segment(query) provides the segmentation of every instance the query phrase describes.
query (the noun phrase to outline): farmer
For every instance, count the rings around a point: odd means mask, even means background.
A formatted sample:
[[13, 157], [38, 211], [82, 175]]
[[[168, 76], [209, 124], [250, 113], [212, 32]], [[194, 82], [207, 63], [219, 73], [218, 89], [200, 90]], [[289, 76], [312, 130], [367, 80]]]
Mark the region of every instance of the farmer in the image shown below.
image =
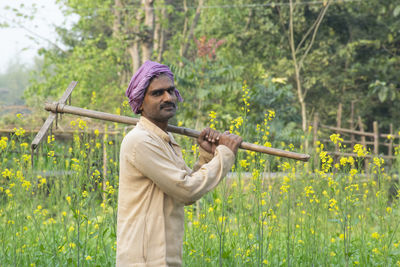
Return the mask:
[[182, 157], [180, 146], [175, 141], [172, 135], [166, 131], [169, 119], [175, 115], [177, 107], [177, 101], [182, 101], [179, 91], [175, 88], [173, 74], [167, 66], [154, 62], [148, 61], [143, 64], [132, 78], [126, 93], [133, 111], [141, 116], [138, 125], [126, 135], [121, 145], [120, 158], [120, 173], [118, 203], [117, 236], [117, 251], [116, 260], [117, 266], [182, 266], [182, 248], [184, 229], [184, 205], [190, 205], [214, 188], [230, 170], [233, 164], [237, 150], [242, 141], [240, 137], [226, 132], [222, 134], [209, 128], [203, 130], [198, 139], [200, 154], [199, 160], [195, 165], [193, 170], [187, 167]]

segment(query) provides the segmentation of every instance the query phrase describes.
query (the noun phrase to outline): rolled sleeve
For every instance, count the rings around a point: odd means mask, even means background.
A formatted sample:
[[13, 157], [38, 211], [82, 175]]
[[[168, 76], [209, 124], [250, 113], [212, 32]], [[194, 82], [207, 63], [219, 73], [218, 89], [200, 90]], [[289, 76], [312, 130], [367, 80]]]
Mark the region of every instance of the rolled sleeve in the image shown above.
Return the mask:
[[[228, 147], [221, 145], [217, 147], [214, 155], [208, 163], [204, 164], [196, 171], [190, 173], [185, 169], [180, 168], [174, 160], [167, 157], [164, 151], [157, 143], [150, 140], [145, 140], [142, 142], [138, 142], [134, 151], [140, 151], [140, 156], [137, 152], [133, 154], [132, 163], [142, 174], [150, 179], [163, 191], [180, 202], [186, 204], [190, 204], [197, 200], [206, 193], [213, 189], [229, 171], [234, 162], [235, 157], [233, 153]], [[208, 159], [204, 157], [204, 162]]]

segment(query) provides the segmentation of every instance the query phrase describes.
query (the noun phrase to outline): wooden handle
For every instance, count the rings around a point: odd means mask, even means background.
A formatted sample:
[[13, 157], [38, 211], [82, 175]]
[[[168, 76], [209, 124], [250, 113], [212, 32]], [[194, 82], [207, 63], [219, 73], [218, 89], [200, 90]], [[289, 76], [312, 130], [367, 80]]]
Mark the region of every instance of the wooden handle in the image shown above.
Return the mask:
[[[45, 103], [45, 109], [52, 112], [57, 113], [65, 113], [88, 117], [98, 119], [126, 124], [135, 125], [138, 123], [139, 119], [125, 116], [116, 115], [108, 113], [76, 107], [58, 103]], [[303, 161], [308, 161], [311, 156], [307, 154], [304, 154], [273, 148], [263, 146], [245, 142], [242, 142], [239, 148], [243, 149], [272, 155], [282, 157]], [[170, 125], [167, 126], [167, 131], [174, 133], [191, 137], [196, 138], [200, 135], [200, 132], [192, 129]]]

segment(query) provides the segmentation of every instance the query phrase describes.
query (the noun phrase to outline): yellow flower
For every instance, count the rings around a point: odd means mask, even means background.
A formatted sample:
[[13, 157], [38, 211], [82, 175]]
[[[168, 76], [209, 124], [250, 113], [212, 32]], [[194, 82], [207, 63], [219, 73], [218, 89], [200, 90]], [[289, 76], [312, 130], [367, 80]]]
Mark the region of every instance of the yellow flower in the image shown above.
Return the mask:
[[15, 131], [15, 135], [18, 136], [23, 136], [25, 134], [25, 130], [22, 128], [17, 129], [17, 128], [12, 129]]
[[26, 192], [27, 191], [30, 189], [31, 185], [30, 181], [24, 180], [21, 185], [24, 189], [25, 187]]
[[87, 256], [85, 259], [88, 261], [92, 259], [92, 257], [91, 256]]
[[90, 102], [93, 104], [97, 103], [96, 102], [96, 92], [94, 91], [92, 91], [92, 94]]
[[373, 160], [374, 164], [378, 167], [381, 167], [384, 162], [384, 159], [382, 158], [374, 157]]
[[87, 128], [87, 126], [86, 121], [82, 120], [78, 118], [79, 123], [78, 127], [83, 130]]
[[354, 175], [357, 174], [358, 170], [357, 172], [357, 169], [351, 169], [350, 172], [350, 176], [352, 177], [356, 176]]
[[210, 111], [209, 116], [211, 120], [214, 120], [216, 117], [217, 113], [214, 111]]
[[338, 147], [341, 147], [341, 142], [343, 142], [343, 140], [344, 139], [340, 138], [340, 134], [332, 134], [330, 137], [331, 141], [336, 145], [336, 144], [340, 146]]
[[380, 236], [379, 233], [375, 232], [371, 234], [371, 237], [374, 239], [379, 239]]
[[26, 149], [28, 147], [28, 143], [24, 142], [25, 143], [21, 143], [20, 146], [21, 148]]
[[357, 156], [360, 157], [365, 157], [368, 153], [368, 152], [364, 146], [360, 144], [356, 144], [354, 147], [353, 152], [357, 153]]
[[11, 178], [12, 174], [13, 176], [12, 170], [10, 170], [6, 168], [2, 173], [2, 176], [5, 178]]
[[7, 148], [7, 144], [8, 138], [7, 137], [1, 137], [0, 142], [0, 150], [5, 150], [6, 146]]

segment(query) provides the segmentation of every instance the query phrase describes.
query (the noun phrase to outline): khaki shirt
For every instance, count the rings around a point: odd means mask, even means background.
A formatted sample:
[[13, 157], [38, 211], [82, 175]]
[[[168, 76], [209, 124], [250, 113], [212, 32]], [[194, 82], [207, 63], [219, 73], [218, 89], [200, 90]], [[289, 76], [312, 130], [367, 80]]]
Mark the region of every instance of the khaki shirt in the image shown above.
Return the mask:
[[182, 157], [181, 150], [171, 134], [165, 132], [147, 119], [142, 116], [135, 128], [126, 135], [121, 145], [120, 158], [120, 173], [118, 203], [117, 234], [117, 253], [116, 260], [117, 266], [182, 266], [182, 248], [184, 229], [184, 206], [193, 203], [215, 187], [229, 171], [233, 165], [235, 156], [229, 148], [223, 145], [217, 147], [214, 156], [202, 151], [195, 172], [187, 167]]

